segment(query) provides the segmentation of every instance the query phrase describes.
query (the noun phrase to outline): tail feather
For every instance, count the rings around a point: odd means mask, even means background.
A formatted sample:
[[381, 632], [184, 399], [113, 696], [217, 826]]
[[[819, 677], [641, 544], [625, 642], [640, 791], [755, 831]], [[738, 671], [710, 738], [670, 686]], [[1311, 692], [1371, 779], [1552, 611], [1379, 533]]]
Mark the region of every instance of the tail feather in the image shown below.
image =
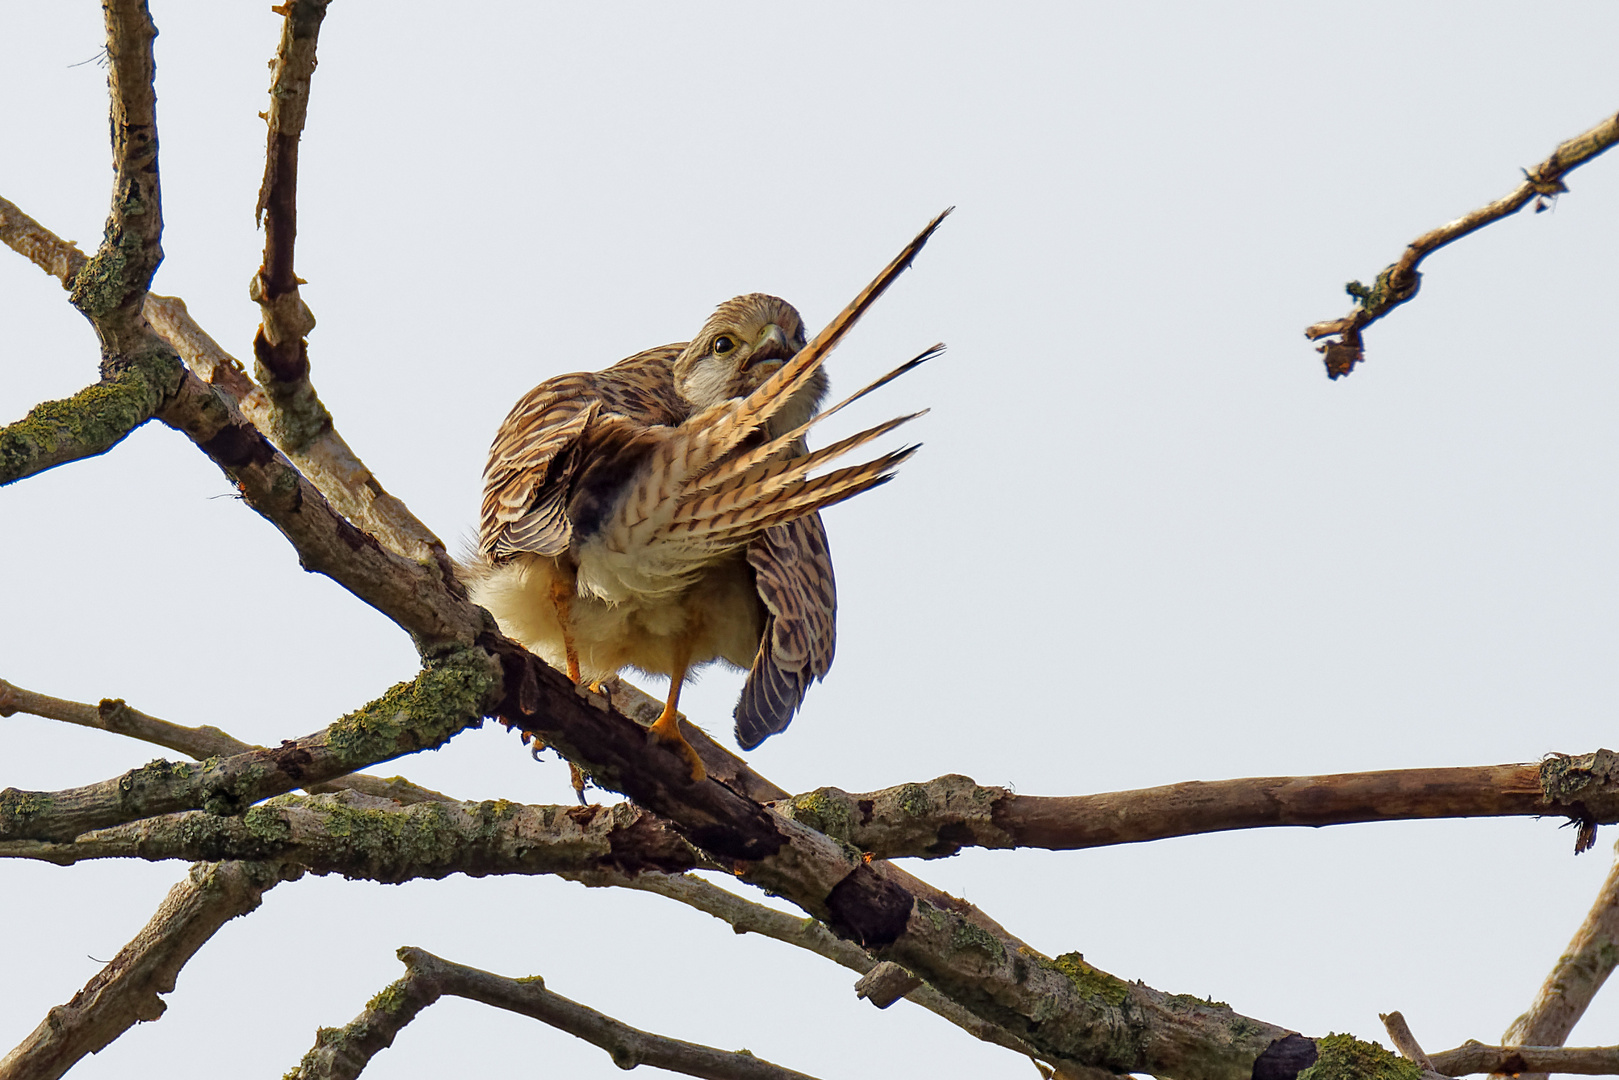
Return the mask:
[[940, 342], [864, 387], [790, 431], [755, 448], [725, 461], [696, 477], [688, 486], [687, 491], [706, 491], [725, 483], [738, 474], [769, 460], [791, 447], [807, 433], [809, 429], [854, 402], [944, 352], [945, 346]]
[[726, 546], [749, 539], [774, 526], [845, 500], [892, 479], [894, 469], [912, 456], [921, 446], [916, 443], [867, 463], [842, 469], [808, 480], [802, 480], [740, 511], [733, 511], [705, 520], [689, 520], [672, 529], [672, 533], [715, 546]]
[[723, 485], [683, 500], [673, 516], [676, 523], [709, 517], [749, 506], [803, 478], [816, 468], [890, 432], [905, 423], [925, 414], [929, 410], [922, 410], [874, 426], [819, 450], [791, 458], [766, 462], [732, 478]]

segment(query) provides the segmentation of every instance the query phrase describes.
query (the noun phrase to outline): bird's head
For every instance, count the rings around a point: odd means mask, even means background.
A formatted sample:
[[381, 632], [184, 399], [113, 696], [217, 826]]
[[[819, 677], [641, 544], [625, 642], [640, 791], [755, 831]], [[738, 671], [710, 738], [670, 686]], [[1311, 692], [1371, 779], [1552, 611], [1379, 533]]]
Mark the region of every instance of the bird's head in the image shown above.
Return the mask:
[[[676, 391], [697, 410], [750, 393], [806, 345], [806, 337], [800, 314], [786, 301], [764, 294], [747, 294], [722, 303], [673, 363]], [[810, 419], [827, 389], [827, 379], [822, 369], [768, 424], [772, 436], [789, 430]]]

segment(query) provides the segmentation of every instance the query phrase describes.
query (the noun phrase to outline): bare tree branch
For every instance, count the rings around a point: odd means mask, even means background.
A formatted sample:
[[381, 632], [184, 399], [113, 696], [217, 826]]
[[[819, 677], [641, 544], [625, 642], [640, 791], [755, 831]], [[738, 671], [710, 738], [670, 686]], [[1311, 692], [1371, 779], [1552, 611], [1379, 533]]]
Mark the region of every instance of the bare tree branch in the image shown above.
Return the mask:
[[226, 862], [193, 866], [187, 878], [173, 888], [146, 927], [66, 1005], [54, 1007], [34, 1032], [0, 1062], [0, 1080], [55, 1080], [86, 1054], [96, 1053], [136, 1023], [158, 1019], [167, 1007], [161, 996], [174, 990], [179, 970], [223, 924], [258, 907], [264, 892], [284, 880], [294, 879], [302, 872], [275, 864]]
[[441, 993], [467, 998], [534, 1018], [604, 1049], [620, 1069], [631, 1069], [641, 1064], [711, 1080], [814, 1080], [806, 1075], [765, 1061], [745, 1050], [729, 1052], [646, 1032], [547, 990], [539, 976], [515, 980], [450, 962], [414, 947], [400, 948], [399, 957], [413, 973], [434, 983]]
[[1460, 1047], [1431, 1055], [1436, 1069], [1448, 1077], [1480, 1073], [1499, 1073], [1525, 1076], [1555, 1073], [1595, 1075], [1619, 1075], [1619, 1046], [1591, 1048], [1569, 1048], [1557, 1046], [1489, 1046], [1470, 1039]]
[[[0, 679], [0, 718], [20, 712], [119, 734], [185, 753], [198, 760], [241, 754], [265, 748], [240, 741], [214, 726], [185, 727], [149, 716], [129, 706], [121, 699], [104, 699], [96, 706], [63, 700], [26, 690]], [[415, 784], [402, 777], [381, 778], [365, 774], [351, 774], [309, 787], [312, 793], [331, 790], [352, 790], [402, 803], [432, 801], [457, 805], [462, 801]]]
[[860, 795], [826, 787], [776, 804], [783, 813], [879, 858], [950, 856], [964, 847], [1078, 849], [1240, 829], [1458, 817], [1562, 815], [1587, 824], [1619, 821], [1619, 756], [1601, 749], [1585, 756], [1552, 755], [1539, 764], [1375, 771], [1362, 773], [1186, 782], [1152, 788], [1092, 795], [1053, 797], [1020, 795], [955, 774]]
[[1362, 334], [1364, 329], [1416, 295], [1422, 278], [1416, 267], [1429, 255], [1452, 242], [1502, 218], [1514, 214], [1533, 201], [1543, 210], [1544, 199], [1568, 191], [1562, 177], [1619, 143], [1619, 115], [1609, 117], [1591, 129], [1560, 144], [1548, 159], [1524, 173], [1524, 181], [1502, 198], [1420, 236], [1409, 245], [1398, 261], [1380, 273], [1370, 288], [1355, 280], [1346, 287], [1357, 305], [1343, 318], [1313, 324], [1304, 331], [1310, 340], [1337, 337], [1319, 347], [1330, 379], [1348, 375], [1364, 357]]
[[[1528, 1011], [1516, 1019], [1503, 1034], [1502, 1043], [1541, 1046], [1561, 1046], [1619, 961], [1619, 859], [1609, 872], [1588, 915], [1544, 982]], [[1511, 1069], [1528, 1074], [1520, 1080], [1544, 1080], [1545, 1072]]]
[[234, 406], [190, 372], [184, 372], [179, 391], [159, 415], [164, 422], [188, 435], [236, 484], [246, 503], [276, 526], [295, 548], [305, 569], [327, 575], [414, 635], [419, 652], [469, 644], [478, 634], [493, 632], [493, 619], [469, 602], [446, 560], [426, 565], [389, 552], [338, 514], [314, 485], [304, 478]]
[[157, 31], [144, 0], [107, 0], [103, 5], [106, 25], [114, 180], [114, 191], [101, 247], [74, 276], [69, 299], [94, 325], [103, 347], [103, 376], [110, 375], [114, 367], [150, 351], [151, 333], [141, 314], [143, 300], [162, 257], [161, 238], [163, 224], [158, 173], [158, 145], [153, 44]]
[[90, 830], [178, 811], [205, 809], [213, 813], [237, 813], [266, 798], [341, 776], [376, 763], [442, 744], [459, 731], [479, 723], [496, 679], [482, 650], [455, 652], [430, 665], [413, 682], [397, 684], [385, 695], [317, 733], [271, 748], [193, 764], [157, 761], [104, 782], [51, 793], [19, 791], [10, 787], [0, 792], [0, 840], [69, 840]]
[[26, 257], [42, 270], [59, 280], [65, 288], [70, 287], [74, 277], [89, 259], [72, 241], [63, 241], [6, 199], [0, 196], [0, 241]]
[[604, 869], [626, 874], [682, 872], [711, 865], [667, 824], [623, 802], [609, 806], [527, 806], [500, 800], [452, 805], [431, 801], [402, 806], [390, 800], [347, 791], [315, 796], [283, 795], [233, 817], [199, 811], [158, 816], [88, 832], [69, 842], [25, 840], [0, 842], [0, 857], [29, 858], [65, 865], [90, 859], [133, 858], [152, 860], [272, 859], [300, 865], [311, 872], [393, 884], [421, 878], [438, 879], [458, 872], [471, 876], [576, 873]]
[[396, 1035], [424, 1009], [438, 1000], [443, 993], [433, 981], [408, 970], [406, 975], [385, 988], [369, 1001], [360, 1015], [341, 1029], [319, 1028], [314, 1047], [304, 1055], [298, 1066], [286, 1073], [283, 1080], [351, 1080], [359, 1075], [378, 1052], [391, 1046]]

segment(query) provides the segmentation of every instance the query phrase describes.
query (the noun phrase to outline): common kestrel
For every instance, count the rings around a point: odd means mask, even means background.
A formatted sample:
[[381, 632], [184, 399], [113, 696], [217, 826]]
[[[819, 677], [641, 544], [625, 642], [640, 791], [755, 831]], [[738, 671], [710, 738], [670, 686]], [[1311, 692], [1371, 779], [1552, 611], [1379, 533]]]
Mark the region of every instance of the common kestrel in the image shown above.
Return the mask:
[[704, 769], [678, 730], [677, 704], [687, 672], [717, 660], [749, 670], [735, 713], [737, 742], [748, 750], [787, 727], [813, 681], [825, 676], [834, 657], [836, 598], [832, 564], [819, 510], [887, 481], [916, 445], [813, 477], [810, 472], [921, 414], [898, 417], [813, 452], [806, 449], [805, 431], [821, 419], [938, 353], [938, 345], [824, 412], [816, 413], [828, 385], [822, 365], [827, 354], [921, 249], [948, 211], [936, 218], [830, 325], [808, 344], [798, 311], [778, 297], [749, 293], [721, 304], [693, 340], [643, 351], [599, 372], [562, 375], [545, 381], [520, 399], [497, 431], [485, 472], [478, 561], [467, 572], [472, 599], [492, 612], [503, 632], [578, 680], [600, 681], [627, 666], [671, 677], [666, 707], [650, 730], [683, 756], [695, 781]]

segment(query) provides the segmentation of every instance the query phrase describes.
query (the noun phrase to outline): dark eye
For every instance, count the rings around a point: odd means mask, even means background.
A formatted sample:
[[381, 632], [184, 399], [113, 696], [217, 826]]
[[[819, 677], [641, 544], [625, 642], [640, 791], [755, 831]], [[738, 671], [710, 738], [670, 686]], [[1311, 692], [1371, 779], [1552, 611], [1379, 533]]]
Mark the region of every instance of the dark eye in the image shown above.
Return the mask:
[[717, 355], [722, 355], [729, 352], [735, 347], [735, 343], [733, 339], [725, 335], [721, 335], [715, 341], [713, 347], [713, 352]]

